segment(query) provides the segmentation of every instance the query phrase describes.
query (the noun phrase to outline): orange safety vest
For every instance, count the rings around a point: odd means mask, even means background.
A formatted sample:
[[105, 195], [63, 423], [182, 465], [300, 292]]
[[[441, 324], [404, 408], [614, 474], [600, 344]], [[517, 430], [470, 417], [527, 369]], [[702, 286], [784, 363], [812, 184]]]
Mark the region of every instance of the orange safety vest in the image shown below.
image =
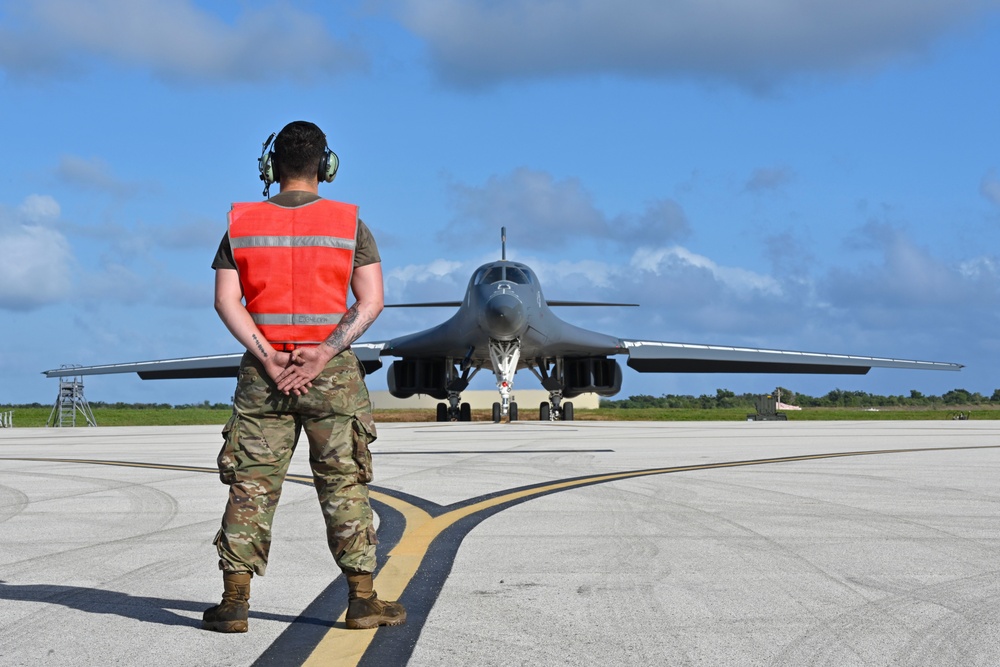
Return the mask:
[[318, 344], [327, 339], [347, 309], [347, 299], [353, 268], [358, 219], [358, 206], [323, 199], [290, 209], [267, 202], [234, 203], [229, 214], [229, 237], [248, 311], [265, 338], [273, 344], [293, 343]]

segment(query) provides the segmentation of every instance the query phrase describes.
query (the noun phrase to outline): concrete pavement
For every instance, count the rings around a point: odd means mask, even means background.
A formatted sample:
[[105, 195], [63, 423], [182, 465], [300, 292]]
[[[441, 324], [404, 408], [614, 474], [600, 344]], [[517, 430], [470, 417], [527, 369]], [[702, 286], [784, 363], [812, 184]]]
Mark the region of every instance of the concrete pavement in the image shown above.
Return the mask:
[[253, 580], [249, 634], [221, 635], [199, 630], [201, 611], [217, 601], [222, 587], [212, 544], [227, 492], [213, 471], [220, 427], [19, 429], [0, 430], [0, 665], [249, 665], [253, 664], [506, 665], [651, 664], [684, 665], [1000, 665], [1000, 423], [990, 421], [918, 422], [526, 423], [381, 424], [374, 450], [376, 479], [371, 494], [380, 518], [380, 570], [375, 585], [384, 599], [399, 596], [409, 609], [408, 625], [371, 632], [347, 632], [340, 620], [346, 591], [329, 554], [304, 451], [296, 455], [278, 512], [268, 574]]

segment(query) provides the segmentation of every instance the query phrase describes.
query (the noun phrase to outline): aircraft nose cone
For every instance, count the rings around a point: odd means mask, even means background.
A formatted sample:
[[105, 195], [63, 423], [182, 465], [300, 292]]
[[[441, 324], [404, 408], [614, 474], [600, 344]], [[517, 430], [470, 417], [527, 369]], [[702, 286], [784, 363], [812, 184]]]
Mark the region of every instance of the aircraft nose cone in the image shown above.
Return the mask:
[[482, 324], [491, 337], [502, 339], [516, 337], [524, 328], [526, 321], [526, 316], [524, 307], [520, 300], [509, 294], [496, 294], [487, 301], [482, 316]]

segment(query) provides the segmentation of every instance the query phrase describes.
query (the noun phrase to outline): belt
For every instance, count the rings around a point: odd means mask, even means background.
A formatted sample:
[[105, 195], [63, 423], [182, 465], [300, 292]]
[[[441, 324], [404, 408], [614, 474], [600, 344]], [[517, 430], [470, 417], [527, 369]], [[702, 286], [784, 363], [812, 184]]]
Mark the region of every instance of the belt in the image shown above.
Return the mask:
[[291, 352], [296, 349], [305, 348], [313, 348], [318, 347], [318, 343], [272, 343], [272, 347], [277, 351], [282, 352]]

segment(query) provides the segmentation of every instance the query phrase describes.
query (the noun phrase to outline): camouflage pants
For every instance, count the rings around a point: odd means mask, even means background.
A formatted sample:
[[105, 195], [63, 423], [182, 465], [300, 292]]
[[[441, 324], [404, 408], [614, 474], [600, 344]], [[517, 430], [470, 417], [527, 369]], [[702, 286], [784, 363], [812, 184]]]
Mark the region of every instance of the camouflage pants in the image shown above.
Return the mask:
[[376, 437], [369, 396], [354, 353], [349, 350], [332, 359], [304, 396], [282, 395], [256, 358], [246, 353], [240, 366], [232, 416], [223, 430], [224, 444], [218, 458], [221, 481], [231, 487], [221, 527], [214, 541], [220, 557], [220, 570], [235, 572], [265, 573], [271, 540], [271, 529], [283, 482], [302, 430], [308, 439], [313, 480], [326, 523], [328, 545], [341, 570], [372, 573], [376, 564], [376, 539], [366, 483], [371, 481], [371, 456], [367, 445]]

